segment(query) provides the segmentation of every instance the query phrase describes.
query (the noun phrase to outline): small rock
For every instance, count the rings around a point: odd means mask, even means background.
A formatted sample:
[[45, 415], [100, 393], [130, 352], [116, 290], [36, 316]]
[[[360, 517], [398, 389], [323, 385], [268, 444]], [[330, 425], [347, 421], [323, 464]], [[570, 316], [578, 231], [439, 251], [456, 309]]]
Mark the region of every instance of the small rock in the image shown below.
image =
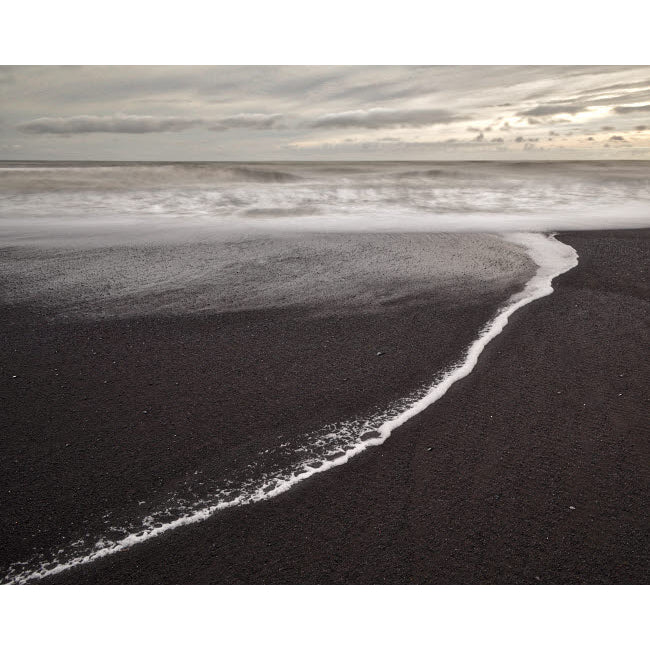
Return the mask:
[[380, 351], [376, 353], [376, 356], [380, 356], [384, 355], [384, 352]]
[[427, 449], [428, 452], [432, 451], [432, 447], [430, 447], [428, 448]]
[[575, 510], [576, 508], [573, 506], [569, 506], [570, 511], [571, 510]]

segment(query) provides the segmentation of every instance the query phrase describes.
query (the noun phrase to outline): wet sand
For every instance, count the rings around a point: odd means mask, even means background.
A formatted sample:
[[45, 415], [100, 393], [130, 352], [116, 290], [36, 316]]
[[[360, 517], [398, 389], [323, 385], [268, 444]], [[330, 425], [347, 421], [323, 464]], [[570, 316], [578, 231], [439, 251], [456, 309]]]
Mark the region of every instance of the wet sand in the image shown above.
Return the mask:
[[[0, 474], [2, 543], [0, 565], [5, 571], [10, 564], [67, 547], [85, 535], [91, 544], [105, 535], [110, 526], [131, 525], [165, 506], [168, 498], [176, 493], [196, 501], [209, 493], [214, 480], [249, 476], [248, 464], [282, 443], [341, 420], [372, 413], [431, 381], [436, 372], [454, 362], [501, 303], [522, 286], [516, 274], [497, 283], [466, 278], [462, 286], [434, 285], [428, 294], [399, 287], [394, 293], [375, 287], [375, 294], [359, 296], [366, 308], [341, 308], [340, 297], [311, 306], [255, 309], [221, 313], [154, 314], [80, 320], [69, 313], [69, 303], [91, 309], [103, 301], [93, 295], [102, 284], [89, 277], [81, 289], [92, 296], [84, 300], [70, 288], [53, 287], [51, 299], [4, 305], [0, 319], [5, 343], [0, 353], [3, 402]], [[17, 265], [27, 259], [36, 273], [39, 258], [57, 283], [62, 264], [102, 269], [118, 260], [124, 268], [136, 250], [101, 252], [103, 265], [94, 264], [94, 252], [74, 251], [72, 261], [65, 254], [13, 249]], [[181, 300], [176, 290], [151, 298], [150, 292], [119, 300], [134, 313]], [[207, 299], [201, 285], [189, 283], [182, 299], [186, 305]], [[376, 267], [375, 274], [408, 273], [408, 265], [392, 260]], [[359, 240], [379, 258], [371, 237]], [[332, 285], [310, 270], [324, 292]], [[43, 270], [30, 286], [43, 287]], [[15, 293], [20, 289], [20, 274], [14, 272]], [[522, 252], [520, 273], [530, 266]], [[74, 279], [83, 274], [76, 270], [61, 277]], [[402, 244], [419, 239], [400, 237]], [[84, 260], [93, 255], [92, 266]]]
[[[647, 583], [650, 534], [647, 515], [650, 498], [648, 414], [649, 282], [650, 230], [566, 233], [559, 238], [578, 250], [580, 265], [554, 281], [555, 293], [517, 311], [506, 330], [490, 344], [469, 377], [455, 385], [444, 398], [402, 427], [385, 443], [271, 501], [225, 511], [206, 522], [178, 530], [114, 556], [51, 578], [46, 582], [81, 583]], [[426, 364], [443, 364], [489, 315], [494, 305], [437, 303], [431, 298], [428, 305], [406, 305], [390, 317], [365, 314], [339, 331], [337, 317], [322, 322], [316, 363], [300, 365], [289, 379], [284, 371], [267, 375], [270, 386], [286, 381], [295, 397], [291, 417], [310, 418], [310, 404], [324, 405], [338, 415], [352, 406], [348, 394], [363, 404], [405, 394], [412, 384], [428, 380]], [[135, 378], [144, 366], [152, 377], [152, 359], [166, 359], [179, 346], [176, 323], [156, 318], [123, 357]], [[96, 463], [119, 499], [125, 497], [116, 486], [127, 485], [149, 465], [139, 456], [149, 445], [134, 448], [125, 434], [117, 442], [129, 451], [112, 466], [113, 445], [97, 452], [88, 439], [88, 462]], [[273, 327], [266, 313], [254, 330], [256, 336], [271, 327], [259, 351], [277, 343], [280, 330], [285, 327], [283, 354], [303, 342], [301, 325], [286, 333], [287, 313]], [[179, 472], [212, 453], [206, 432], [200, 444], [184, 444], [178, 454]], [[27, 494], [5, 522], [5, 531], [41, 497]], [[83, 512], [87, 504], [73, 493], [64, 496], [61, 511]], [[90, 368], [96, 349], [81, 346], [73, 367]], [[239, 387], [239, 397], [254, 403], [264, 391], [248, 382]], [[161, 390], [153, 380], [156, 407], [181, 397]], [[197, 354], [183, 380], [210, 390], [196, 373]], [[52, 417], [52, 396], [44, 392], [40, 418]], [[351, 383], [344, 399], [331, 390], [345, 375]], [[14, 557], [33, 542], [22, 539], [10, 547]], [[102, 423], [101, 404], [93, 404], [94, 418], [92, 426]], [[56, 470], [62, 475], [75, 465], [59, 459]], [[156, 487], [156, 475], [147, 470], [146, 488]], [[44, 355], [57, 348], [39, 336]], [[205, 399], [205, 420], [213, 418], [210, 399]], [[196, 399], [196, 391], [182, 391], [186, 400]], [[378, 342], [390, 353], [376, 357]], [[315, 340], [316, 330], [310, 330], [304, 342]], [[371, 349], [367, 359], [359, 356], [359, 349]], [[175, 464], [168, 462], [162, 470], [174, 472]], [[68, 448], [57, 438], [57, 452]], [[44, 506], [36, 505], [36, 513], [45, 516]], [[206, 330], [198, 350], [210, 338]], [[56, 475], [48, 489], [56, 493]]]

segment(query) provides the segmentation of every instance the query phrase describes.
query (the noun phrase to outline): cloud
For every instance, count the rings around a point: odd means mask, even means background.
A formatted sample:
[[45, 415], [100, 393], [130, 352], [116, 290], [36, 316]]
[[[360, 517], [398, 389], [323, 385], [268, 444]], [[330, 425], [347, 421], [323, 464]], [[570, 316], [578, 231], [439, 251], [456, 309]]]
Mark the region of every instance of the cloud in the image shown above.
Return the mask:
[[466, 119], [466, 117], [454, 115], [444, 109], [396, 109], [372, 108], [325, 114], [311, 122], [310, 126], [314, 128], [340, 128], [355, 127], [375, 129], [380, 128], [421, 127], [437, 124], [445, 124]]
[[214, 121], [208, 128], [213, 131], [222, 131], [233, 128], [266, 129], [280, 128], [283, 115], [277, 113], [273, 114], [253, 113], [242, 113]]
[[634, 127], [636, 131], [641, 131], [648, 130], [648, 126], [644, 125], [640, 125], [635, 127]]
[[641, 81], [633, 82], [628, 81], [611, 85], [603, 86], [594, 88], [588, 91], [592, 94], [600, 94], [614, 90], [632, 90], [639, 87], [644, 88], [650, 86], [650, 79], [646, 79]]
[[650, 111], [650, 104], [644, 104], [646, 105], [628, 106], [617, 106], [613, 108], [614, 112], [620, 114], [624, 114], [634, 112], [646, 112]]
[[[440, 140], [433, 140], [413, 139], [414, 136], [398, 137], [383, 137], [375, 139], [344, 138], [335, 140], [323, 141], [301, 141], [288, 144], [287, 148], [294, 150], [349, 150], [350, 146], [378, 150], [383, 149], [387, 151], [399, 150], [446, 151], [452, 149], [469, 151], [469, 148], [490, 148], [490, 143], [499, 144], [504, 144], [504, 139], [499, 137], [488, 141], [483, 134], [471, 139], [448, 138]], [[503, 146], [498, 149], [503, 151]]]
[[647, 101], [650, 97], [650, 89], [644, 89], [644, 90], [612, 96], [583, 96], [571, 99], [573, 101], [590, 106], [604, 106], [609, 107], [621, 104], [626, 105]]
[[625, 141], [625, 138], [622, 136], [614, 135], [609, 138], [610, 141]]
[[122, 133], [137, 134], [181, 131], [202, 124], [202, 120], [178, 117], [160, 117], [128, 115], [102, 116], [84, 115], [69, 117], [43, 117], [17, 125], [19, 131], [31, 134], [71, 134], [94, 133]]
[[[609, 106], [619, 104], [628, 104], [645, 100], [649, 98], [650, 84], [650, 78], [645, 81], [633, 82], [627, 82], [599, 88], [593, 88], [580, 92], [576, 95], [568, 96], [561, 100], [547, 102], [550, 104], [555, 103], [569, 104], [582, 104], [588, 106]], [[621, 91], [614, 94], [611, 91]]]
[[586, 107], [582, 105], [566, 104], [542, 104], [518, 114], [521, 116], [526, 116], [543, 117], [561, 114], [575, 114], [586, 111]]
[[612, 131], [616, 130], [616, 128], [612, 126], [602, 126], [601, 129], [603, 131]]
[[[331, 157], [356, 158], [363, 142], [390, 135], [413, 141], [424, 138], [437, 143], [382, 141], [377, 156], [385, 158], [399, 147], [411, 147], [415, 157], [441, 152], [441, 157], [462, 158], [498, 152], [500, 157], [521, 159], [525, 143], [533, 143], [529, 135], [539, 136], [538, 149], [557, 150], [559, 157], [580, 157], [580, 146], [588, 153], [608, 143], [612, 157], [634, 144], [633, 156], [648, 157], [643, 138], [650, 134], [650, 66], [609, 67], [487, 66], [179, 66], [96, 66], [75, 68], [51, 66], [0, 66], [0, 131], [3, 142], [22, 142], [21, 154], [2, 151], [4, 157], [47, 158], [100, 157], [170, 159], [213, 159], [218, 144], [220, 158], [249, 160], [286, 157], [288, 142], [341, 140], [349, 136], [359, 139], [332, 153]], [[582, 124], [572, 137], [567, 127], [583, 118], [594, 118], [593, 124]], [[321, 154], [315, 147], [313, 153], [304, 148], [304, 159], [318, 159]], [[623, 135], [627, 141], [608, 141], [611, 135]], [[615, 123], [614, 130], [602, 131], [600, 126]], [[443, 143], [449, 137], [458, 138], [456, 144]], [[524, 139], [513, 148], [517, 135]], [[327, 157], [330, 145], [321, 146]], [[482, 132], [484, 140], [473, 141]]]
[[328, 95], [332, 99], [356, 100], [367, 103], [374, 103], [389, 100], [421, 97], [436, 93], [438, 89], [430, 85], [425, 75], [423, 79], [417, 78], [404, 81], [398, 77], [393, 80], [389, 78], [381, 81], [383, 76], [381, 69], [376, 69], [373, 75], [377, 80], [372, 83], [358, 83], [353, 80], [351, 86], [340, 88], [341, 74], [331, 79], [331, 85], [335, 90]]
[[484, 135], [482, 132], [478, 134], [473, 140], [477, 142], [483, 142], [485, 139]]
[[515, 142], [519, 143], [524, 142], [524, 138], [522, 136], [518, 136], [515, 140]]
[[586, 139], [589, 141], [594, 141], [594, 137], [590, 136]]
[[282, 114], [242, 113], [215, 120], [207, 120], [198, 118], [160, 117], [119, 114], [112, 116], [102, 116], [84, 115], [69, 117], [43, 117], [17, 125], [18, 131], [31, 134], [53, 134], [66, 135], [92, 133], [110, 133], [141, 134], [183, 131], [195, 127], [204, 127], [214, 131], [223, 131], [236, 128], [261, 129], [281, 128]]

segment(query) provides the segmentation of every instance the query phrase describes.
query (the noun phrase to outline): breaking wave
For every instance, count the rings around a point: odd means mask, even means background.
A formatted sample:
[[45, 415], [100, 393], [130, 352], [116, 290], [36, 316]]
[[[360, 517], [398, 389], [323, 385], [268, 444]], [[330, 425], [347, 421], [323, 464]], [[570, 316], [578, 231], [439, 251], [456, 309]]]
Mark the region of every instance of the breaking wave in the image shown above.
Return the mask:
[[131, 225], [144, 229], [179, 228], [197, 224], [214, 229], [259, 229], [327, 231], [476, 232], [537, 231], [646, 226], [650, 202], [650, 164], [640, 161], [603, 163], [313, 163], [13, 163], [0, 167], [0, 236], [10, 243], [29, 243], [37, 233], [45, 240], [59, 232], [62, 240], [76, 230], [103, 228], [122, 230]]

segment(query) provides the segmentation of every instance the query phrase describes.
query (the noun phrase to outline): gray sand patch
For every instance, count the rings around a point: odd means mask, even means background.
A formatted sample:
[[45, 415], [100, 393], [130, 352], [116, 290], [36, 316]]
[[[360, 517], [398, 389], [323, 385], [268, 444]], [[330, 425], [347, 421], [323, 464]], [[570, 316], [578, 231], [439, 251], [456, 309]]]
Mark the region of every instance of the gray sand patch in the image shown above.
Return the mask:
[[235, 236], [180, 243], [85, 248], [81, 249], [16, 247], [5, 248], [0, 265], [3, 282], [0, 297], [6, 304], [35, 300], [49, 304], [65, 317], [120, 317], [148, 314], [178, 314], [202, 311], [218, 312], [303, 305], [318, 308], [381, 309], [399, 301], [430, 293], [451, 292], [462, 298], [463, 292], [485, 294], [507, 285], [527, 281], [536, 268], [521, 247], [490, 234], [430, 233], [388, 234], [303, 234], [269, 237]]

